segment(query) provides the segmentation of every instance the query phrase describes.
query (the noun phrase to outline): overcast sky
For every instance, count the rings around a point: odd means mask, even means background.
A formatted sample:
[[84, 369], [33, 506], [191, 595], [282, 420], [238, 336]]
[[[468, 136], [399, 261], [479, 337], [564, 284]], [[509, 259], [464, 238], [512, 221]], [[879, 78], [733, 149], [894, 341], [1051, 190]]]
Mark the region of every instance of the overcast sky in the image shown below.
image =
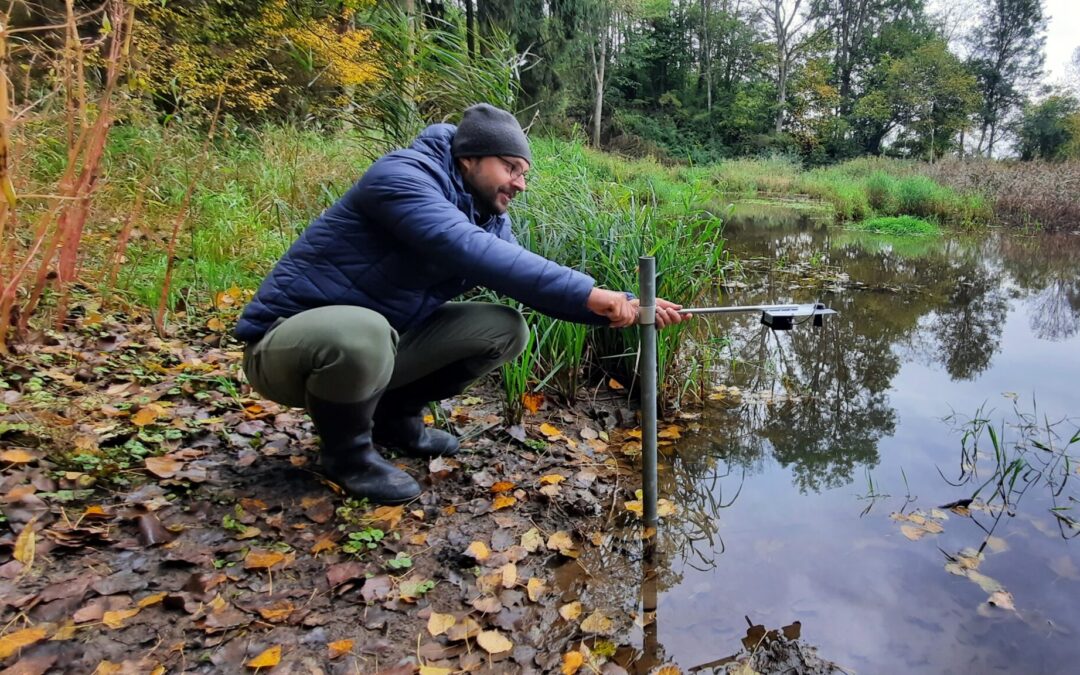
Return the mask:
[[1047, 81], [1055, 83], [1067, 84], [1069, 75], [1068, 67], [1073, 51], [1080, 46], [1080, 0], [1044, 0], [1045, 13], [1049, 16], [1046, 44], [1046, 63]]

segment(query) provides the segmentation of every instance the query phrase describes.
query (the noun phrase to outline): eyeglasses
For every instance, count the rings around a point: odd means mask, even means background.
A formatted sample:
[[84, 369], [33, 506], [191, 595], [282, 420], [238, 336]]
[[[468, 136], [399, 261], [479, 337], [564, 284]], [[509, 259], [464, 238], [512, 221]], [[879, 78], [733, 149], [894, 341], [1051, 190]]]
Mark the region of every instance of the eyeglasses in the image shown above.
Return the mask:
[[526, 176], [527, 170], [526, 168], [522, 168], [521, 166], [502, 157], [497, 157], [504, 165], [512, 181], [521, 177]]

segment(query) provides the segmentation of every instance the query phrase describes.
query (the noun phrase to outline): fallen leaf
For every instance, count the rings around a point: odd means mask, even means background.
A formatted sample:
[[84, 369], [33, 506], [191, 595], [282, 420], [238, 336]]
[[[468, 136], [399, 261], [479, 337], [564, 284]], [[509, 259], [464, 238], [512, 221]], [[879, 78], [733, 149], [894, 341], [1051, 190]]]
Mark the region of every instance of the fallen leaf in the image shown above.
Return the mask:
[[502, 604], [498, 598], [491, 596], [483, 596], [474, 600], [470, 603], [472, 607], [483, 614], [495, 614], [502, 610]]
[[[672, 665], [665, 665], [653, 671], [652, 675], [682, 675], [682, 671], [678, 666]], [[744, 672], [741, 668], [738, 675], [750, 675], [754, 672], [751, 668], [750, 672]], [[748, 666], [748, 663], [743, 665]]]
[[383, 528], [386, 532], [395, 528], [402, 518], [404, 514], [404, 506], [381, 506], [376, 508], [371, 512], [370, 517], [374, 522], [382, 522], [387, 526]]
[[26, 628], [0, 637], [0, 660], [5, 659], [16, 653], [23, 648], [31, 645], [44, 639], [48, 633], [47, 627], [43, 626], [35, 626], [37, 627]]
[[557, 550], [564, 555], [575, 558], [579, 555], [574, 546], [571, 535], [565, 531], [557, 531], [549, 537], [546, 545], [549, 550]]
[[481, 631], [479, 624], [470, 617], [466, 616], [451, 627], [446, 633], [447, 639], [453, 642], [461, 641], [478, 635]]
[[427, 628], [430, 634], [434, 637], [444, 634], [457, 622], [455, 616], [451, 614], [441, 614], [436, 612], [432, 612], [428, 620]]
[[668, 517], [674, 515], [676, 511], [675, 506], [668, 500], [664, 498], [660, 498], [657, 502], [657, 517]]
[[105, 612], [102, 617], [102, 621], [108, 628], [117, 629], [123, 626], [124, 622], [128, 619], [138, 614], [141, 610], [137, 607], [133, 608]]
[[280, 662], [282, 649], [280, 645], [276, 645], [267, 649], [246, 663], [249, 668], [255, 668], [274, 667]]
[[643, 502], [640, 500], [624, 501], [624, 507], [639, 518], [643, 518]]
[[562, 675], [575, 675], [584, 663], [584, 657], [579, 651], [573, 651], [563, 654], [562, 660], [563, 660], [561, 671]]
[[0, 455], [0, 461], [15, 464], [23, 464], [32, 462], [37, 460], [38, 458], [24, 449], [18, 448], [14, 448], [3, 451]]
[[506, 492], [511, 490], [515, 487], [514, 483], [507, 481], [500, 481], [493, 484], [489, 490], [493, 493], [499, 493]]
[[522, 397], [524, 407], [531, 413], [537, 413], [544, 401], [544, 396], [542, 393], [532, 392], [526, 392]]
[[924, 528], [906, 524], [901, 526], [901, 531], [909, 540], [916, 541], [922, 538], [927, 532]]
[[[608, 383], [609, 388], [616, 390], [621, 390], [625, 388], [622, 384], [615, 379], [611, 378]], [[578, 653], [576, 652], [570, 652], [573, 653]]]
[[993, 605], [1002, 609], [1015, 611], [1013, 596], [1008, 591], [1000, 590], [991, 594], [988, 600], [989, 604]]
[[465, 554], [470, 556], [479, 562], [483, 562], [489, 558], [491, 554], [491, 551], [485, 543], [480, 541], [473, 541], [466, 550]]
[[486, 651], [490, 654], [496, 654], [508, 651], [514, 648], [514, 644], [501, 633], [497, 630], [492, 630], [488, 631], [482, 631], [476, 638], [477, 643]]
[[38, 516], [32, 516], [21, 531], [15, 542], [13, 555], [16, 560], [21, 563], [27, 570], [31, 568], [34, 560], [36, 548], [36, 533], [34, 527]]
[[277, 622], [284, 621], [294, 612], [295, 608], [291, 602], [286, 600], [282, 600], [265, 607], [258, 608], [259, 614], [266, 620], [272, 622]]
[[425, 665], [421, 665], [419, 669], [419, 675], [452, 675], [453, 669]]
[[516, 585], [518, 576], [516, 563], [511, 562], [505, 564], [501, 569], [501, 582], [503, 587], [509, 589]]
[[608, 634], [612, 631], [613, 623], [611, 619], [607, 617], [600, 611], [596, 610], [584, 620], [581, 622], [580, 627], [583, 632], [598, 634]]
[[351, 639], [344, 639], [337, 641], [328, 643], [328, 649], [329, 651], [328, 658], [332, 660], [340, 657], [352, 651], [355, 642]]
[[140, 609], [155, 605], [161, 603], [169, 593], [166, 592], [160, 592], [143, 598], [137, 602], [137, 607]]
[[143, 407], [131, 417], [131, 422], [135, 425], [140, 427], [148, 425], [153, 423], [164, 413], [164, 409], [159, 404], [150, 404]]
[[556, 485], [560, 483], [566, 479], [566, 476], [558, 474], [548, 474], [540, 478], [540, 483], [543, 485]]
[[529, 579], [527, 586], [527, 591], [529, 598], [532, 602], [538, 602], [546, 590], [547, 588], [545, 582], [537, 578], [533, 577]]
[[521, 546], [529, 552], [531, 553], [537, 551], [544, 543], [542, 536], [537, 528], [532, 528], [524, 533], [521, 538]]
[[582, 612], [583, 607], [581, 602], [575, 601], [564, 605], [559, 609], [559, 613], [565, 621], [573, 621], [579, 618]]
[[338, 545], [327, 537], [323, 537], [314, 544], [311, 550], [311, 555], [316, 555], [324, 551], [332, 550], [336, 548]]
[[681, 438], [681, 432], [683, 428], [676, 425], [670, 425], [657, 433], [658, 438], [673, 439], [677, 439]]
[[496, 496], [492, 503], [492, 509], [496, 511], [513, 506], [517, 501], [516, 497], [509, 495], [499, 494], [501, 495]]
[[286, 558], [285, 554], [275, 551], [269, 551], [252, 549], [244, 559], [244, 569], [269, 569], [283, 562]]
[[145, 465], [148, 471], [160, 478], [166, 479], [174, 477], [180, 470], [184, 468], [184, 462], [169, 456], [159, 456], [155, 457], [147, 457], [145, 460]]
[[539, 431], [551, 441], [557, 440], [563, 436], [559, 429], [548, 423], [544, 423], [539, 426]]

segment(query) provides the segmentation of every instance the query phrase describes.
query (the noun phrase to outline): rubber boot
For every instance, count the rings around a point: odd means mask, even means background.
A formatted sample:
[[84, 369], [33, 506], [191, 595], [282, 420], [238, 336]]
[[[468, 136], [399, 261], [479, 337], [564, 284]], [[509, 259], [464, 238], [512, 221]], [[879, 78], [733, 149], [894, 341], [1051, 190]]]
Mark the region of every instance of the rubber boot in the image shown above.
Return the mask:
[[456, 437], [445, 431], [428, 427], [423, 423], [423, 411], [429, 402], [441, 400], [461, 392], [479, 376], [460, 361], [445, 367], [417, 380], [385, 392], [375, 412], [375, 442], [382, 446], [396, 451], [406, 456], [428, 458], [438, 456], [450, 456], [459, 452], [460, 446]]
[[390, 505], [408, 502], [421, 494], [420, 486], [411, 476], [383, 458], [372, 443], [372, 416], [379, 399], [377, 395], [366, 401], [351, 403], [337, 403], [321, 399], [308, 393], [306, 397], [307, 409], [321, 438], [321, 464], [325, 475], [355, 497], [367, 499], [373, 503]]

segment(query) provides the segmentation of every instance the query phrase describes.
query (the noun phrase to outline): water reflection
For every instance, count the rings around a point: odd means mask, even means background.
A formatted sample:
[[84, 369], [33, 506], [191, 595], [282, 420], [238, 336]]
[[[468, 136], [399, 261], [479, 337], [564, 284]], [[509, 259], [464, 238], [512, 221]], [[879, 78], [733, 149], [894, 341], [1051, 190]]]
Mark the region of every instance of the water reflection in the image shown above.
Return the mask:
[[[645, 546], [639, 528], [622, 518], [601, 547], [582, 560], [593, 576], [574, 587], [585, 604], [628, 616], [624, 633], [634, 646], [619, 661], [637, 673], [674, 660], [685, 669], [734, 654], [747, 629], [745, 617], [773, 629], [801, 620], [804, 637], [827, 656], [863, 672], [1066, 672], [1075, 654], [1075, 636], [1080, 630], [1080, 569], [1073, 539], [1080, 531], [1076, 471], [1080, 441], [1067, 421], [1056, 438], [1042, 432], [1066, 412], [1080, 409], [1076, 347], [1080, 329], [1080, 277], [1075, 271], [1080, 237], [957, 237], [907, 244], [830, 228], [800, 213], [788, 222], [731, 224], [726, 234], [735, 253], [760, 273], [715, 304], [822, 301], [840, 312], [821, 328], [771, 334], [751, 320], [724, 319], [728, 335], [718, 382], [739, 387], [743, 395], [710, 404], [695, 422], [701, 429], [667, 450], [661, 464], [660, 491], [681, 509]], [[971, 413], [1004, 391], [1037, 392], [1049, 410], [1025, 414], [1003, 426], [1002, 413], [984, 409], [981, 445], [976, 449], [941, 421], [951, 408]], [[934, 519], [942, 529], [913, 542], [889, 514]], [[884, 486], [874, 494], [883, 507], [864, 517], [862, 478]]]

